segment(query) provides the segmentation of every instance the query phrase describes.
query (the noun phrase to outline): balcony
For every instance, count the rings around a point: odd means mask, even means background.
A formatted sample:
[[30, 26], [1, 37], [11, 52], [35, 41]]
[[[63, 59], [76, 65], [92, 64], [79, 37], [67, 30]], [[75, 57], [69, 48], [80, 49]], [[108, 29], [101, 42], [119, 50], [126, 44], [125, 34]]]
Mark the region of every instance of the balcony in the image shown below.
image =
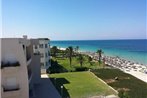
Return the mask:
[[13, 89], [9, 88], [10, 89], [6, 88], [3, 88], [3, 92], [7, 92], [16, 91], [20, 89], [21, 88], [16, 87], [18, 88], [11, 88]]
[[11, 88], [5, 88], [3, 85], [1, 91], [2, 89], [2, 98], [13, 98], [11, 97], [15, 98], [13, 97], [18, 98], [20, 95], [19, 96], [20, 92], [20, 88], [19, 87]]
[[9, 67], [16, 67], [20, 66], [19, 62], [13, 62], [15, 63], [6, 62], [8, 63], [1, 62], [1, 69]]
[[3, 75], [7, 76], [6, 75], [14, 74], [12, 75], [16, 74], [17, 74], [17, 73], [20, 69], [19, 65], [20, 66], [21, 65], [17, 62], [15, 63], [11, 63], [7, 62], [9, 63], [3, 63], [2, 61], [1, 66], [1, 70], [2, 68], [1, 73], [2, 71]]
[[41, 52], [38, 51], [34, 52], [34, 55], [40, 55], [40, 53]]

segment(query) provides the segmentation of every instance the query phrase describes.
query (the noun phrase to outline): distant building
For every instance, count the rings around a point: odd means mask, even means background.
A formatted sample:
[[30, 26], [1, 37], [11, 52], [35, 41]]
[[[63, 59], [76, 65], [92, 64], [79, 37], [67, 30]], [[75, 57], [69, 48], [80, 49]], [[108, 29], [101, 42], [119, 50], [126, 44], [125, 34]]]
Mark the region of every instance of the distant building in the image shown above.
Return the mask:
[[33, 46], [34, 52], [35, 53], [40, 53], [41, 59], [40, 66], [41, 64], [41, 73], [46, 73], [47, 69], [51, 66], [50, 59], [50, 43], [49, 45], [50, 40], [47, 38], [41, 38], [37, 39], [39, 40], [39, 45], [35, 45]]
[[28, 98], [34, 96], [33, 90], [33, 86], [36, 84], [39, 84], [40, 80], [40, 54], [34, 54], [33, 49], [34, 44], [35, 46], [39, 44], [39, 40], [32, 39], [30, 40], [27, 39], [27, 36], [24, 36], [24, 38], [1, 38], [1, 97], [4, 98]]

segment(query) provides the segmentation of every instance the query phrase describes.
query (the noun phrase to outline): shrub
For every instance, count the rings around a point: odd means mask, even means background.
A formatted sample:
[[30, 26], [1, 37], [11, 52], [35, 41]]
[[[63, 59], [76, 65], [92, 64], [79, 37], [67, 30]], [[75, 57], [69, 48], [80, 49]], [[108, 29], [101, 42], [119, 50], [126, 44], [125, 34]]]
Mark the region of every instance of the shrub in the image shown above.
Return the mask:
[[122, 90], [120, 90], [118, 94], [118, 95], [120, 98], [124, 98], [123, 95], [124, 95], [124, 91]]
[[77, 67], [76, 66], [75, 71], [88, 71], [88, 68], [86, 67]]
[[130, 98], [127, 92], [123, 90], [120, 90], [118, 96], [121, 98]]

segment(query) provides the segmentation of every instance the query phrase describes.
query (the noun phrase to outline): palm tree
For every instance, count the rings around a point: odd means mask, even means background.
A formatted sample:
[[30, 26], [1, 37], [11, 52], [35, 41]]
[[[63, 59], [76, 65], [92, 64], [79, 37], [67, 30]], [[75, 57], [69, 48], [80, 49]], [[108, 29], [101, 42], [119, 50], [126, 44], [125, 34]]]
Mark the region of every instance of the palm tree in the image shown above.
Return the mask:
[[104, 56], [103, 61], [103, 68], [105, 68], [105, 61], [106, 61]]
[[99, 58], [100, 59], [98, 60], [100, 65], [101, 61], [103, 51], [100, 49], [98, 49], [96, 53], [98, 53]]
[[78, 52], [79, 48], [79, 46], [76, 46], [76, 52]]
[[70, 63], [70, 67], [72, 63], [73, 50], [73, 47], [71, 46], [70, 46], [66, 49], [67, 55], [69, 57]]
[[79, 45], [78, 47], [77, 45], [74, 49], [74, 55], [77, 56], [78, 56]]
[[91, 60], [92, 62], [92, 59], [89, 55], [88, 57], [88, 61], [90, 64], [91, 65], [92, 65]]
[[56, 53], [57, 55], [58, 50], [57, 46], [53, 46], [51, 49], [51, 53], [52, 52], [54, 57], [56, 58]]
[[83, 58], [82, 54], [79, 54], [79, 57], [77, 59], [79, 62], [81, 67], [82, 67], [84, 60], [84, 56]]

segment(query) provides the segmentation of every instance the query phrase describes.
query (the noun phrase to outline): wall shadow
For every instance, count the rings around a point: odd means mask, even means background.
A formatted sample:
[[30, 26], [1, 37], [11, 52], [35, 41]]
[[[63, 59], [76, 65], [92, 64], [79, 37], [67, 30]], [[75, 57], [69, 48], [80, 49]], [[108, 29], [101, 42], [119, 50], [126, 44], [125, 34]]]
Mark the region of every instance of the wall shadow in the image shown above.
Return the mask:
[[33, 93], [35, 95], [29, 98], [61, 98], [60, 93], [57, 92], [59, 91], [55, 88], [54, 87], [53, 83], [51, 82], [50, 78], [42, 78], [41, 77], [40, 82], [39, 84], [35, 84], [33, 87]]
[[47, 73], [59, 73], [68, 72], [68, 70], [66, 69], [56, 61], [52, 60], [51, 61], [51, 66], [47, 71]]

